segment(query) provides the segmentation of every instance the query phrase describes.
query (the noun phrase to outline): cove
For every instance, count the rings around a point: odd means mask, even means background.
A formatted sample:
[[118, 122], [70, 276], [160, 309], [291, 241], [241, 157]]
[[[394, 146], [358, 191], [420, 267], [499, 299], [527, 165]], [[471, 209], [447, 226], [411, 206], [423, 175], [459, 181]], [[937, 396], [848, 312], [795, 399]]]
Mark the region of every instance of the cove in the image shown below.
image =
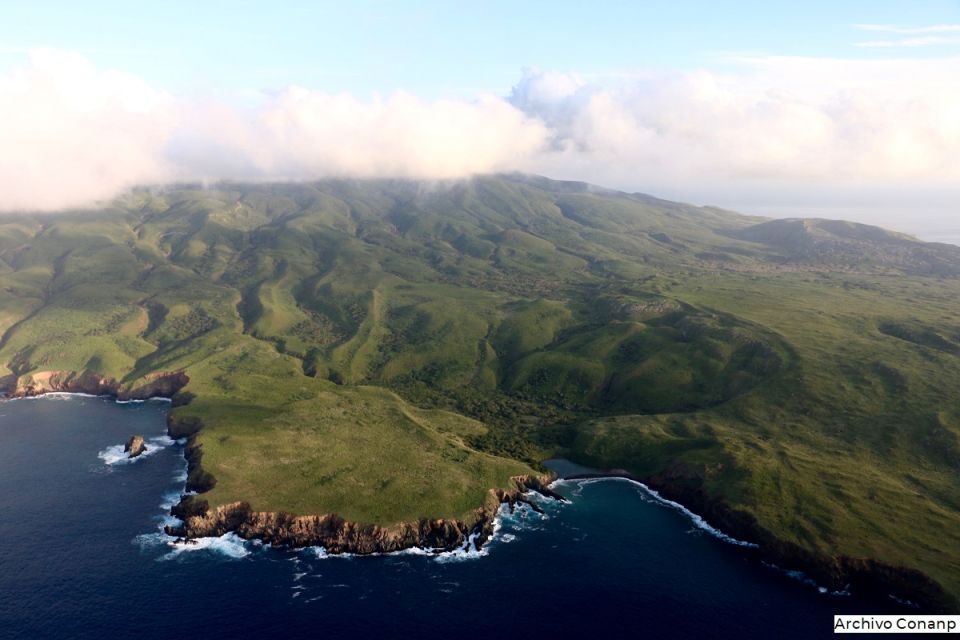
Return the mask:
[[[814, 587], [761, 564], [753, 555], [694, 526], [689, 516], [656, 500], [634, 483], [612, 480], [564, 481], [555, 486], [571, 503], [542, 502], [545, 518], [526, 508], [504, 516], [498, 534], [480, 556], [434, 558], [413, 553], [370, 557], [327, 557], [321, 549], [281, 550], [227, 538], [204, 541], [193, 547], [173, 547], [159, 532], [170, 504], [183, 488], [183, 446], [164, 437], [166, 402], [118, 404], [105, 398], [63, 396], [0, 403], [0, 638], [165, 638], [173, 636], [213, 638], [314, 637], [331, 635], [435, 638], [468, 635], [508, 638], [542, 635], [549, 637], [831, 637], [834, 613], [892, 613], [913, 611], [892, 601], [820, 594]], [[155, 450], [131, 463], [118, 462], [110, 454], [133, 434], [142, 434]]]

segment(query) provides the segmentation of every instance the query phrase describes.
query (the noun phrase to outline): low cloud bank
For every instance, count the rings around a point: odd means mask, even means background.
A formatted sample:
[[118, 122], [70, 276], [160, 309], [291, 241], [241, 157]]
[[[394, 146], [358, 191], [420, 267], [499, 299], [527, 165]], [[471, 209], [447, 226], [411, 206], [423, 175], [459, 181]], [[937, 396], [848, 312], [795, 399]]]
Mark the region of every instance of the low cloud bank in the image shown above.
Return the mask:
[[271, 96], [253, 110], [172, 96], [129, 74], [97, 68], [77, 54], [37, 50], [25, 66], [0, 74], [0, 210], [51, 210], [87, 205], [110, 197], [133, 185], [217, 179], [304, 180], [333, 176], [445, 179], [497, 171], [518, 170], [670, 195], [687, 193], [686, 199], [709, 199], [731, 193], [888, 188], [921, 189], [951, 187], [960, 179], [960, 59], [840, 60], [805, 58], [748, 58], [728, 61], [729, 72], [681, 72], [636, 74], [609, 86], [587, 82], [574, 74], [526, 70], [508, 96], [482, 95], [473, 100], [424, 100], [402, 92], [375, 101], [293, 87]]

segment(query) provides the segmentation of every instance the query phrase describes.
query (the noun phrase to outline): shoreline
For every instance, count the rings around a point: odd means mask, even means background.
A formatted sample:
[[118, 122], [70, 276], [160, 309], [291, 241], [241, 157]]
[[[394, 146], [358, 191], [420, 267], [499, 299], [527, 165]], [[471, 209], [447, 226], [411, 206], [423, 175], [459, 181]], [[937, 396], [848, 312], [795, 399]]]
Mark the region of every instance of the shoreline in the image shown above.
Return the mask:
[[891, 565], [869, 558], [856, 558], [844, 555], [826, 556], [804, 549], [793, 543], [782, 540], [762, 527], [751, 514], [733, 509], [722, 502], [706, 495], [702, 487], [691, 488], [679, 482], [670, 483], [670, 474], [661, 474], [646, 478], [637, 477], [624, 470], [605, 471], [596, 470], [571, 474], [560, 480], [620, 479], [635, 483], [647, 491], [654, 499], [691, 517], [696, 526], [700, 520], [706, 526], [705, 530], [720, 539], [747, 549], [762, 562], [775, 567], [789, 578], [799, 573], [802, 578], [815, 584], [821, 593], [845, 594], [853, 590], [870, 596], [891, 598], [913, 604], [929, 613], [956, 613], [960, 606], [937, 582], [919, 570]]
[[0, 378], [0, 396], [5, 400], [27, 399], [56, 394], [70, 394], [91, 397], [109, 397], [120, 403], [143, 401], [155, 398], [162, 398], [172, 402], [175, 395], [189, 383], [189, 378], [183, 370], [165, 371], [148, 374], [137, 380], [142, 383], [136, 387], [126, 387], [115, 379], [86, 371], [78, 374], [72, 371], [51, 370], [35, 372], [21, 376], [11, 375]]
[[[473, 520], [449, 519], [422, 519], [391, 524], [385, 526], [352, 522], [332, 513], [319, 515], [294, 515], [282, 512], [254, 511], [247, 502], [238, 502], [211, 508], [201, 493], [184, 495], [170, 513], [182, 523], [164, 528], [166, 533], [184, 541], [215, 537], [233, 533], [245, 540], [258, 540], [265, 544], [296, 549], [321, 546], [328, 555], [352, 554], [357, 555], [389, 554], [417, 549], [433, 555], [461, 551], [479, 551], [496, 534], [500, 509], [504, 506], [511, 509], [523, 504], [539, 513], [543, 510], [525, 495], [534, 492], [550, 499], [566, 502], [565, 498], [549, 489], [548, 485], [556, 479], [553, 475], [537, 476], [516, 476], [511, 479], [513, 487], [506, 489], [490, 489], [483, 505], [475, 509]], [[195, 465], [188, 472], [187, 491], [191, 489], [189, 477], [197, 472]], [[188, 462], [198, 456], [188, 456]]]
[[[358, 555], [402, 552], [420, 548], [436, 553], [453, 552], [471, 543], [478, 552], [495, 532], [495, 522], [500, 505], [524, 503], [539, 511], [539, 507], [523, 496], [531, 490], [553, 499], [567, 501], [549, 488], [554, 482], [599, 479], [622, 479], [638, 484], [656, 500], [687, 515], [699, 527], [726, 542], [749, 549], [763, 561], [778, 567], [787, 575], [796, 570], [830, 592], [842, 593], [852, 588], [864, 593], [910, 601], [933, 613], [953, 613], [960, 605], [938, 583], [919, 570], [894, 566], [871, 559], [820, 555], [776, 537], [757, 523], [751, 514], [735, 510], [705, 494], [702, 487], [690, 487], [671, 480], [669, 473], [642, 479], [623, 470], [595, 471], [560, 477], [552, 472], [538, 476], [513, 477], [515, 488], [490, 490], [484, 504], [476, 509], [477, 518], [471, 526], [457, 519], [422, 519], [383, 527], [350, 522], [334, 514], [296, 516], [280, 512], [254, 512], [246, 502], [218, 506], [212, 511], [201, 495], [217, 482], [201, 465], [202, 451], [195, 438], [203, 423], [195, 417], [176, 418], [167, 413], [167, 435], [175, 440], [186, 438], [187, 479], [181, 499], [169, 512], [183, 522], [178, 527], [165, 526], [165, 532], [186, 541], [235, 533], [242, 539], [295, 548], [322, 547], [330, 556], [349, 552]], [[118, 386], [96, 394], [87, 389], [30, 388], [21, 393], [4, 393], [0, 402], [60, 395], [110, 399], [120, 404], [157, 400], [176, 404], [172, 396], [189, 381], [183, 371], [155, 376], [151, 383], [124, 394]], [[98, 392], [104, 384], [102, 377], [93, 377]], [[84, 376], [68, 375], [67, 382], [79, 382]], [[167, 393], [169, 379], [181, 383]]]
[[754, 549], [760, 548], [758, 544], [739, 539], [727, 534], [711, 525], [699, 515], [678, 502], [666, 498], [646, 484], [635, 478], [622, 475], [605, 475], [601, 473], [584, 473], [559, 478], [550, 485], [569, 481], [573, 483], [595, 481], [624, 481], [641, 487], [647, 495], [653, 498], [655, 502], [673, 509], [684, 515], [693, 523], [695, 527], [704, 531], [715, 538], [731, 545]]
[[153, 396], [141, 399], [120, 399], [117, 395], [109, 393], [95, 394], [83, 392], [61, 391], [51, 391], [32, 395], [12, 396], [4, 395], [0, 397], [0, 403], [22, 401], [28, 401], [62, 397], [76, 397], [96, 399], [106, 399], [118, 404], [138, 404], [153, 401], [169, 403], [173, 402], [173, 398], [162, 396]]

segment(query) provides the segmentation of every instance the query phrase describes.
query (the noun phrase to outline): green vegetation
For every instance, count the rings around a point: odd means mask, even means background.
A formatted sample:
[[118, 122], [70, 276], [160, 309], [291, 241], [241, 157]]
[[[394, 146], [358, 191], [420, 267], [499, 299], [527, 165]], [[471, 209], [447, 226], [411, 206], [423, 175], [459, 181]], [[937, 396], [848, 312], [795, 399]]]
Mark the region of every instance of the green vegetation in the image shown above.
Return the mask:
[[769, 221], [569, 183], [512, 175], [430, 186], [407, 182], [371, 181], [136, 191], [103, 210], [7, 217], [0, 222], [0, 360], [7, 385], [44, 371], [93, 372], [135, 388], [157, 372], [184, 370], [193, 401], [173, 410], [178, 417], [199, 417], [204, 469], [217, 480], [207, 497], [213, 505], [247, 499], [256, 509], [339, 514], [350, 519], [384, 524], [421, 517], [464, 517], [483, 502], [485, 491], [557, 454], [591, 466], [625, 469], [643, 478], [668, 473], [696, 483], [712, 498], [751, 515], [774, 536], [819, 554], [868, 558], [919, 569], [960, 597], [960, 264], [960, 248], [923, 243], [872, 227], [818, 220]]

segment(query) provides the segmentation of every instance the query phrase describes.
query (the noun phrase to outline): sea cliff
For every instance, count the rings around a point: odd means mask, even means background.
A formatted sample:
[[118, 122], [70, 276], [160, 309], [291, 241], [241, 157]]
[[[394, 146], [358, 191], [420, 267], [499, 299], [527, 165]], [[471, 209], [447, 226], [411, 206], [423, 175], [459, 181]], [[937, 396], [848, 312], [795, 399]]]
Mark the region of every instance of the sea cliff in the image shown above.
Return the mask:
[[156, 397], [171, 398], [189, 382], [189, 377], [182, 371], [158, 372], [149, 374], [143, 378], [138, 386], [132, 387], [122, 384], [114, 378], [88, 371], [81, 372], [52, 370], [35, 372], [20, 376], [11, 375], [0, 379], [0, 391], [8, 398], [34, 397], [49, 393], [80, 393], [110, 396], [122, 401], [131, 400], [143, 400]]
[[[524, 495], [531, 490], [552, 498], [564, 500], [546, 486], [555, 478], [551, 475], [538, 476], [519, 476], [512, 478], [513, 486], [507, 489], [490, 490], [484, 504], [475, 511], [470, 519], [424, 519], [385, 526], [350, 522], [335, 514], [315, 515], [294, 515], [285, 513], [255, 511], [244, 501], [211, 508], [201, 496], [186, 495], [171, 513], [181, 519], [182, 525], [167, 527], [167, 533], [186, 539], [217, 536], [232, 532], [246, 539], [257, 539], [275, 545], [294, 547], [321, 546], [329, 553], [346, 553], [363, 554], [395, 552], [411, 548], [421, 548], [440, 551], [448, 551], [466, 547], [471, 540], [478, 549], [493, 535], [497, 512], [501, 504], [527, 503], [536, 508]], [[196, 471], [196, 461], [191, 472]]]

